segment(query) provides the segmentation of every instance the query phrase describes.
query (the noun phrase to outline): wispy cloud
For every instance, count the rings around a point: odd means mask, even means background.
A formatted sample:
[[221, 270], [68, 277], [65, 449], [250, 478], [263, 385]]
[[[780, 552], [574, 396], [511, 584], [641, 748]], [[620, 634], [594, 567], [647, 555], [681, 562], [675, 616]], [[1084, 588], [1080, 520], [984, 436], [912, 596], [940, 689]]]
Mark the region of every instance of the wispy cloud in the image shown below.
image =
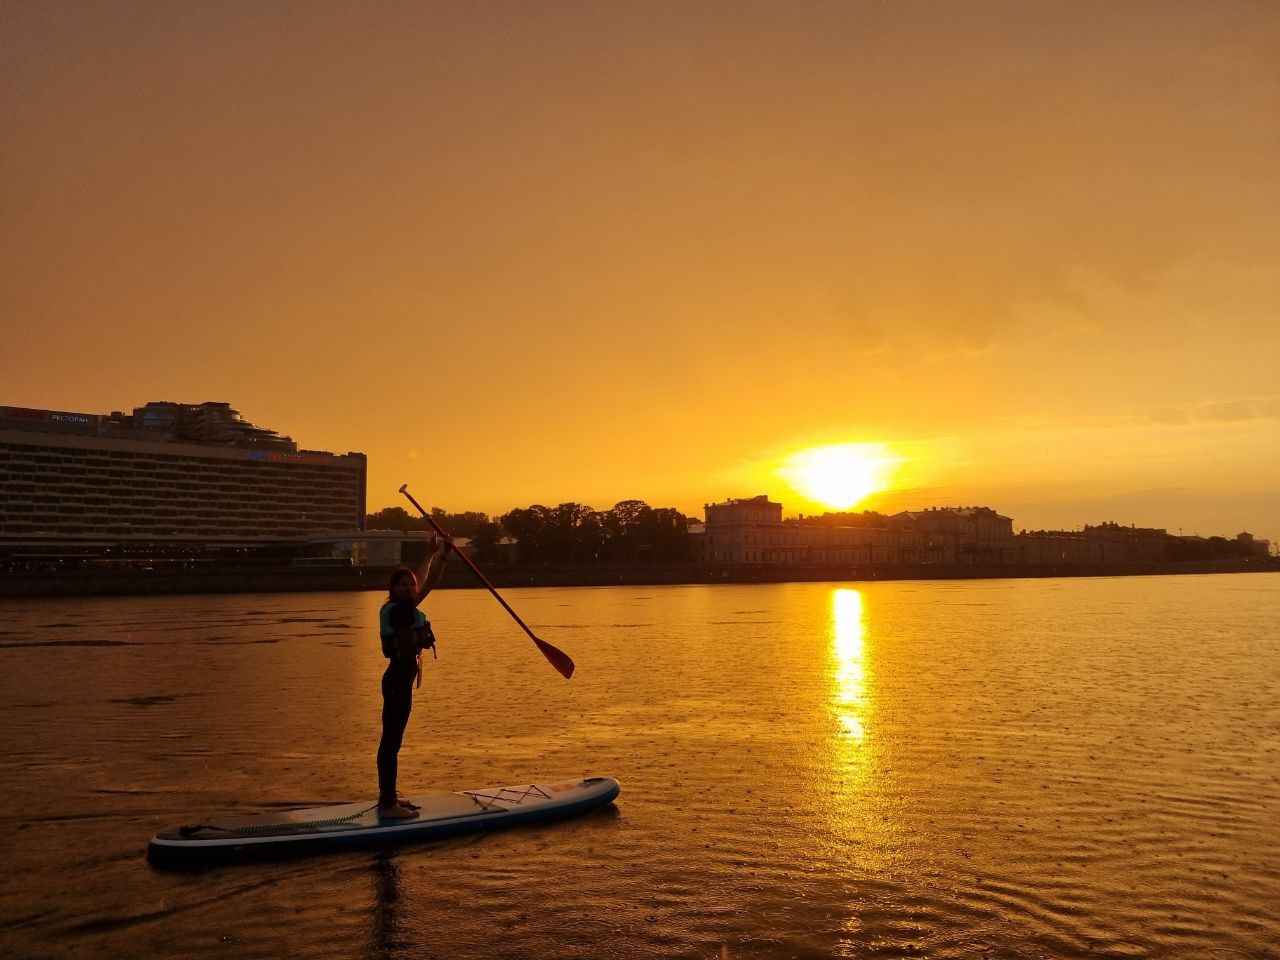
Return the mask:
[[1237, 423], [1263, 419], [1280, 419], [1280, 397], [1270, 396], [1241, 399], [1219, 400], [1183, 407], [1162, 407], [1150, 412], [1149, 419], [1154, 423], [1171, 426], [1185, 426], [1193, 424], [1215, 424]]

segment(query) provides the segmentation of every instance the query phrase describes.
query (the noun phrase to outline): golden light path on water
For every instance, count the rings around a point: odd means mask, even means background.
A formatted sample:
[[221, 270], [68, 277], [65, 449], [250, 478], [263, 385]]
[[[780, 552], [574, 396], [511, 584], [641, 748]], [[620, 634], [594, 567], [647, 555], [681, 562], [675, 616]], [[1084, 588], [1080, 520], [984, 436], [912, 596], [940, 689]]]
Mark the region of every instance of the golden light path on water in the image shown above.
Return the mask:
[[863, 718], [866, 675], [864, 661], [864, 626], [862, 596], [856, 589], [840, 588], [832, 592], [832, 652], [834, 660], [835, 708], [838, 720], [846, 736], [861, 744], [865, 737]]
[[[820, 833], [827, 838], [833, 871], [844, 874], [882, 876], [894, 870], [902, 852], [901, 823], [886, 798], [883, 766], [875, 720], [877, 697], [872, 655], [875, 638], [864, 591], [839, 586], [830, 590], [827, 600], [827, 663], [826, 668], [828, 727], [825, 785], [826, 789]], [[853, 907], [852, 912], [841, 924], [846, 934], [854, 937], [862, 922]]]

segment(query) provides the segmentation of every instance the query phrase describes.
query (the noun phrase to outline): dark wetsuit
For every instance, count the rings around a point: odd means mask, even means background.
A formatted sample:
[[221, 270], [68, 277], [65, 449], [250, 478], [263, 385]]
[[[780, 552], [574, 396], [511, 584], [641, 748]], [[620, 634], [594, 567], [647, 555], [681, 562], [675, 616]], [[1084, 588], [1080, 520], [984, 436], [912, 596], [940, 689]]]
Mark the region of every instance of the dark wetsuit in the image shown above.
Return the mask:
[[[384, 653], [388, 653], [388, 664], [381, 681], [383, 699], [382, 718], [382, 733], [377, 754], [377, 764], [380, 801], [395, 801], [398, 766], [398, 754], [411, 710], [414, 684], [418, 671], [416, 656], [405, 656], [397, 653], [394, 642], [388, 647], [384, 638]], [[414, 628], [415, 634], [422, 628], [416, 627], [415, 606], [405, 603], [391, 603], [389, 614], [390, 625], [397, 630], [402, 627]]]

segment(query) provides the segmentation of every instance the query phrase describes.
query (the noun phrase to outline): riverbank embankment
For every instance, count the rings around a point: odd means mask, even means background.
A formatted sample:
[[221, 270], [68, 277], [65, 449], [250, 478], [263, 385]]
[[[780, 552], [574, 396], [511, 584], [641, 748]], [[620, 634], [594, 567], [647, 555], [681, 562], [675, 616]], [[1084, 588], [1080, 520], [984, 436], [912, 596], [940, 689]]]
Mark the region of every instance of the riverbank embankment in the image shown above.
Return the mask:
[[[1261, 572], [1280, 572], [1280, 558], [1242, 560], [1118, 564], [1002, 565], [773, 565], [749, 564], [721, 565], [562, 565], [493, 567], [485, 572], [498, 587], [545, 587], [733, 583], [1079, 577]], [[198, 569], [86, 570], [0, 575], [0, 597], [314, 592], [384, 590], [391, 569], [364, 567], [325, 569], [286, 567], [203, 568]], [[451, 565], [441, 586], [445, 588], [477, 587], [474, 576], [461, 565]]]

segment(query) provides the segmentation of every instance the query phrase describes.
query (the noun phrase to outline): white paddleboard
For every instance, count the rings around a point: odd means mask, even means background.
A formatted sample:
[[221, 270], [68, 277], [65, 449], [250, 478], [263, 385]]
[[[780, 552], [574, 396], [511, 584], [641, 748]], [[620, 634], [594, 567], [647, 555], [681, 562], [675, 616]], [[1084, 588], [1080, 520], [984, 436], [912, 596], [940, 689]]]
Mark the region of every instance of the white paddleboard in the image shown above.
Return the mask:
[[346, 846], [375, 845], [431, 839], [525, 823], [551, 820], [577, 815], [613, 802], [621, 790], [617, 780], [606, 777], [448, 792], [438, 792], [409, 798], [420, 810], [414, 819], [381, 820], [375, 803], [359, 802], [308, 808], [246, 818], [220, 818], [163, 831], [150, 839], [147, 859], [156, 864], [178, 864], [261, 855], [305, 853]]

